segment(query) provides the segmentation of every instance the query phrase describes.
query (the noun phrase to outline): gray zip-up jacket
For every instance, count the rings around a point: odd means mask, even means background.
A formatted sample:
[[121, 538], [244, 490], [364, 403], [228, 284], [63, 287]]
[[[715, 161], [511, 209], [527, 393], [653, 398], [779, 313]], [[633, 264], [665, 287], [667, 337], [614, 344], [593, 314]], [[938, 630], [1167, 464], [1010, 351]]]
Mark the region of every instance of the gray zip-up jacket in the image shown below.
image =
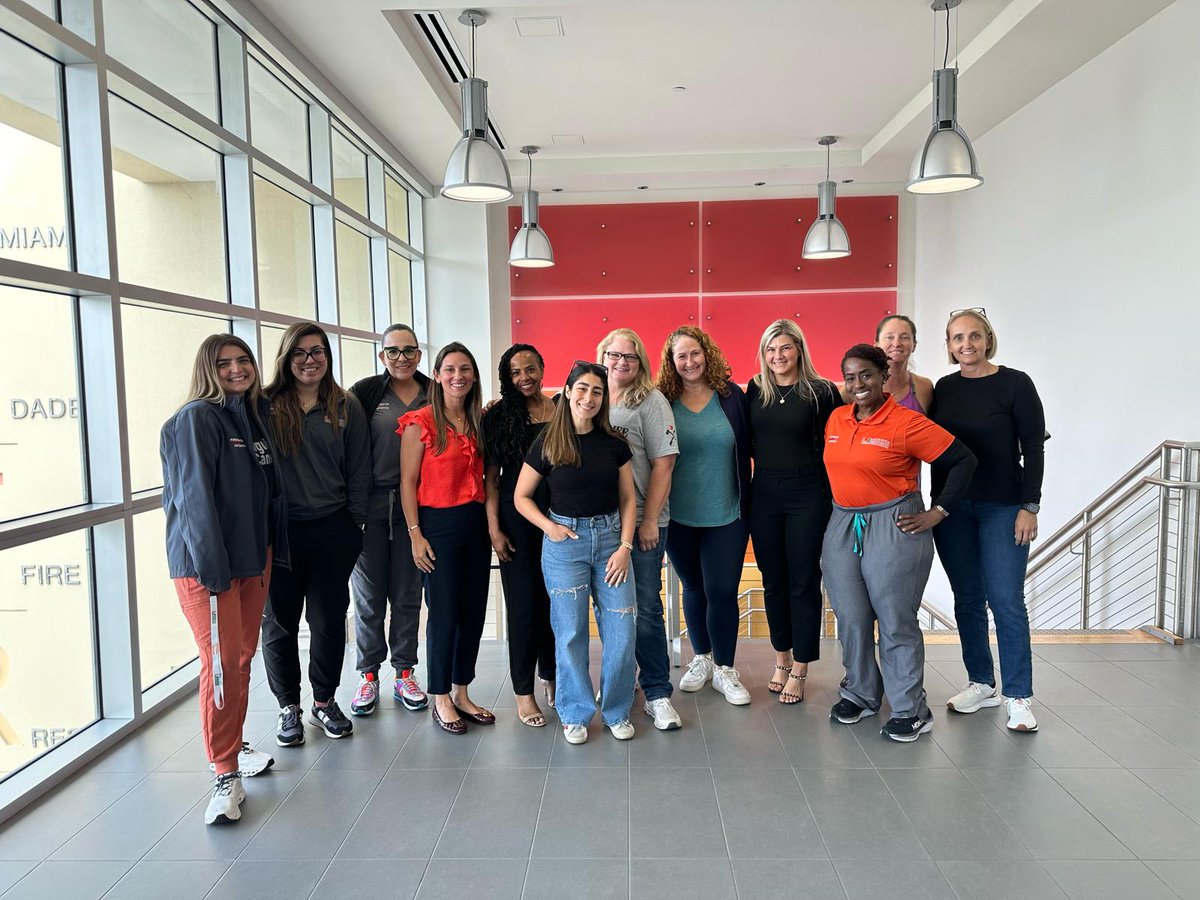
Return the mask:
[[358, 400], [351, 394], [342, 406], [340, 427], [335, 435], [325, 405], [320, 403], [302, 417], [302, 441], [294, 457], [280, 455], [277, 459], [287, 490], [287, 515], [290, 520], [307, 521], [327, 516], [347, 506], [356, 525], [366, 522], [368, 498], [373, 478], [368, 420]]
[[188, 403], [164, 424], [159, 438], [164, 477], [163, 505], [166, 515], [166, 544], [170, 577], [195, 579], [216, 594], [230, 589], [232, 579], [260, 576], [265, 572], [268, 546], [273, 547], [273, 565], [289, 566], [285, 499], [282, 477], [271, 478], [258, 457], [274, 464], [278, 459], [270, 432], [268, 403], [261, 401], [258, 408], [259, 427], [252, 426], [243, 397], [231, 396], [223, 406], [200, 400]]

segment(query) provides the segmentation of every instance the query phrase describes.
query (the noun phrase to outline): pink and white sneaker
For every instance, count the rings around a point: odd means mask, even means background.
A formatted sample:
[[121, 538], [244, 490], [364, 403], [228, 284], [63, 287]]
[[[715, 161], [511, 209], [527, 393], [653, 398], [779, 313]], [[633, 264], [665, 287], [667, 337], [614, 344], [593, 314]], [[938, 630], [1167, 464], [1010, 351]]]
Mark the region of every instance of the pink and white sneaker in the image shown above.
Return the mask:
[[413, 669], [409, 668], [398, 673], [395, 681], [394, 692], [394, 699], [403, 704], [409, 711], [419, 711], [427, 708], [429, 700], [426, 694], [422, 689], [414, 674]]

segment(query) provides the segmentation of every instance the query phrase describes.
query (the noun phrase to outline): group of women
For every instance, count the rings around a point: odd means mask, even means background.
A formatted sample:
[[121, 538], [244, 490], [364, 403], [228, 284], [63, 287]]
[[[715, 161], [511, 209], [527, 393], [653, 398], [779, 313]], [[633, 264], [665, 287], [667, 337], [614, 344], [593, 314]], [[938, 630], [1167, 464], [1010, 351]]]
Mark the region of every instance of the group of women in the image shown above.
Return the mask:
[[[933, 727], [923, 685], [924, 649], [917, 616], [936, 546], [953, 588], [968, 683], [947, 705], [960, 714], [1000, 704], [988, 639], [988, 608], [995, 619], [1009, 729], [1033, 732], [1031, 657], [1022, 583], [1029, 544], [1036, 536], [1045, 431], [1041, 402], [1028, 375], [993, 363], [998, 341], [984, 309], [954, 311], [945, 327], [949, 361], [959, 369], [934, 385], [909, 370], [917, 329], [907, 316], [888, 316], [878, 325], [875, 344], [856, 344], [843, 355], [841, 388], [819, 376], [802, 332], [790, 319], [772, 322], [759, 341], [759, 369], [744, 392], [712, 337], [691, 325], [675, 329], [664, 342], [655, 379], [645, 345], [631, 329], [617, 329], [600, 341], [595, 361], [576, 360], [554, 399], [543, 394], [544, 360], [533, 346], [517, 343], [500, 357], [500, 398], [483, 409], [481, 375], [469, 348], [454, 342], [439, 350], [429, 379], [417, 371], [422, 352], [410, 326], [393, 325], [383, 334], [383, 373], [341, 390], [331, 376], [329, 338], [312, 322], [289, 327], [265, 389], [247, 344], [228, 334], [207, 338], [197, 355], [188, 400], [162, 430], [169, 569], [200, 650], [202, 730], [216, 780], [206, 822], [239, 819], [243, 777], [259, 774], [274, 761], [242, 740], [250, 666], [260, 627], [270, 688], [281, 704], [277, 741], [283, 747], [305, 741], [297, 635], [302, 610], [310, 626], [311, 723], [335, 739], [353, 732], [334, 697], [343, 663], [345, 619], [353, 584], [359, 684], [349, 712], [369, 716], [379, 703], [379, 667], [390, 652], [396, 700], [412, 710], [432, 705], [433, 722], [452, 735], [496, 719], [469, 696], [484, 623], [492, 552], [499, 560], [507, 613], [511, 680], [521, 723], [534, 728], [548, 724], [535, 687], [557, 712], [567, 743], [583, 744], [596, 711], [616, 739], [632, 738], [635, 687], [655, 728], [677, 730], [661, 597], [664, 553], [679, 574], [692, 657], [678, 685], [685, 692], [710, 686], [736, 706], [752, 700], [734, 665], [740, 621], [738, 593], [750, 538], [762, 578], [775, 666], [766, 687], [785, 705], [802, 702], [809, 665], [819, 657], [823, 582], [838, 620], [845, 676], [830, 718], [849, 725], [880, 711], [885, 694], [892, 713], [881, 734], [911, 742]], [[427, 697], [414, 676], [422, 585], [427, 605]], [[590, 610], [603, 646], [598, 694], [589, 675]], [[921, 461], [932, 464], [931, 505], [926, 510], [919, 488]]]

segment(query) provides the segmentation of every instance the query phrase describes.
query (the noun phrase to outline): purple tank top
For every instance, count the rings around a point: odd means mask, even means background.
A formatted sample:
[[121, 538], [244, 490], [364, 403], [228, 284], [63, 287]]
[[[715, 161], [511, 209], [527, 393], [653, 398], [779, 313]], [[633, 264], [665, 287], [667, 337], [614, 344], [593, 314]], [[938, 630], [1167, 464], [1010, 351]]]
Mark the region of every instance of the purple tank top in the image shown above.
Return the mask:
[[908, 408], [923, 415], [926, 413], [915, 394], [915, 383], [910, 382], [910, 390], [903, 398], [897, 400], [898, 405]]

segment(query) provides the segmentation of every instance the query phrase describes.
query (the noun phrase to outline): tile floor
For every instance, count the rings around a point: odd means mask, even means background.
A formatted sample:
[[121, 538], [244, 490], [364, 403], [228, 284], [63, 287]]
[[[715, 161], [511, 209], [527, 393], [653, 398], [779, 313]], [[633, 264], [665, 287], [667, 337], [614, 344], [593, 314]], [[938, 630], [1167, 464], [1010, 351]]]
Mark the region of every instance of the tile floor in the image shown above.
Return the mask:
[[[675, 696], [686, 726], [679, 732], [656, 733], [639, 710], [635, 740], [620, 744], [598, 729], [586, 746], [567, 746], [559, 728], [528, 729], [515, 719], [503, 645], [485, 644], [473, 695], [497, 708], [499, 723], [458, 738], [435, 731], [428, 714], [412, 714], [387, 701], [345, 741], [329, 741], [313, 729], [300, 750], [273, 745], [274, 703], [257, 668], [246, 733], [277, 757], [272, 772], [248, 781], [243, 820], [235, 826], [208, 829], [201, 822], [209, 785], [193, 699], [181, 704], [0, 830], [0, 895], [9, 898], [300, 898], [304, 897], [491, 898], [868, 898], [1197, 898], [1200, 887], [1200, 645], [1116, 644], [1035, 645], [1038, 735], [1009, 735], [1000, 709], [954, 718], [940, 711], [963, 677], [957, 645], [930, 645], [927, 681], [936, 729], [913, 746], [881, 739], [876, 718], [848, 728], [827, 720], [840, 675], [832, 643], [812, 671], [804, 704], [783, 708], [765, 690], [772, 655], [766, 642], [742, 641], [738, 664], [753, 696], [752, 706], [734, 709], [712, 690]], [[345, 680], [343, 706], [353, 690], [352, 675]]]

